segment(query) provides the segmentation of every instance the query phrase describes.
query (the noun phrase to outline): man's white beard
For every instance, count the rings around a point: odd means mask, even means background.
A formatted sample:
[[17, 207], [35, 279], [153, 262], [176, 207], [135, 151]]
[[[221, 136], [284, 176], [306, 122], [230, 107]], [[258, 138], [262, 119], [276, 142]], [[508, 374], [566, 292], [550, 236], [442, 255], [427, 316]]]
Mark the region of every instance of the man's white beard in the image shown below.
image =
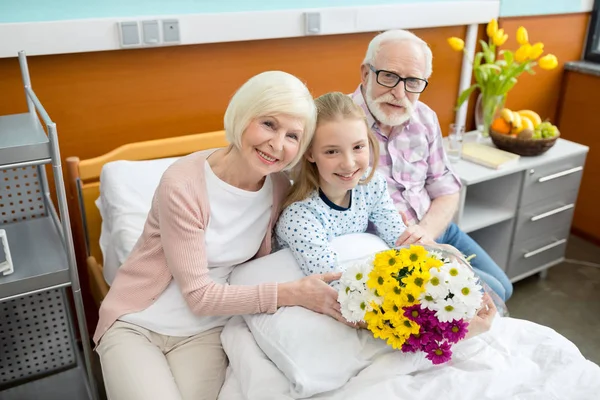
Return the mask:
[[[414, 106], [406, 97], [401, 100], [396, 100], [392, 94], [388, 92], [375, 100], [372, 96], [372, 78], [367, 80], [366, 94], [367, 106], [375, 118], [382, 124], [390, 126], [398, 126], [409, 120], [414, 111]], [[398, 105], [405, 108], [391, 115], [386, 114], [382, 107], [382, 103], [388, 103]]]

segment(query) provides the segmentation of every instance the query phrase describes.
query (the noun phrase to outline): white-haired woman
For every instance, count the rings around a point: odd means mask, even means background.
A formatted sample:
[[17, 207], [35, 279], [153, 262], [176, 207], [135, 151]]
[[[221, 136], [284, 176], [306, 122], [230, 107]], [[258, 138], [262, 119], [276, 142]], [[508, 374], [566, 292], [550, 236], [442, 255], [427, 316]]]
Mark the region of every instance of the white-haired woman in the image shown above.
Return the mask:
[[94, 338], [100, 357], [108, 399], [116, 400], [161, 399], [216, 399], [223, 382], [227, 361], [220, 342], [220, 333], [229, 316], [256, 313], [274, 313], [278, 307], [298, 305], [342, 320], [335, 290], [324, 283], [340, 277], [335, 275], [311, 276], [295, 282], [281, 284], [271, 283], [254, 286], [227, 286], [226, 279], [235, 266], [249, 259], [269, 254], [271, 250], [271, 233], [290, 184], [281, 171], [293, 167], [302, 156], [314, 133], [316, 110], [311, 94], [300, 80], [285, 72], [271, 71], [254, 76], [235, 93], [225, 113], [224, 123], [229, 146], [206, 157], [197, 152], [178, 160], [165, 172], [156, 191], [142, 235], [117, 274], [112, 286], [100, 309], [100, 318]]

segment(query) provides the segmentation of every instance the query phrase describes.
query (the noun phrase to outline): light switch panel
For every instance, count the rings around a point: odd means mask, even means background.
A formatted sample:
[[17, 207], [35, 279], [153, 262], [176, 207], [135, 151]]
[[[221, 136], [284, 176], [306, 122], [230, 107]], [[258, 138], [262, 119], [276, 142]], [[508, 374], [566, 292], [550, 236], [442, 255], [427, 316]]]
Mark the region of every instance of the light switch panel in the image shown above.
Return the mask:
[[129, 21], [125, 22], [118, 22], [121, 43], [121, 47], [133, 47], [141, 45], [140, 35], [137, 21]]
[[318, 12], [305, 12], [305, 35], [315, 35], [321, 33], [321, 14]]
[[160, 43], [159, 20], [149, 20], [147, 21], [142, 21], [142, 31], [144, 44], [149, 45], [156, 45]]

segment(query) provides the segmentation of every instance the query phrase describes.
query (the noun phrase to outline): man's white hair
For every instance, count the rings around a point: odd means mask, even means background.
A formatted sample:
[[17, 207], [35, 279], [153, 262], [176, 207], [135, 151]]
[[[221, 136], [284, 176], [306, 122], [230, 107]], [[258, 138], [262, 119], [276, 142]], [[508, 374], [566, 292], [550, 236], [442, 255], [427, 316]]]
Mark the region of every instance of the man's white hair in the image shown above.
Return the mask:
[[226, 110], [224, 117], [224, 124], [226, 139], [237, 148], [241, 148], [242, 136], [249, 124], [252, 120], [263, 116], [286, 115], [301, 119], [304, 124], [304, 131], [301, 136], [299, 150], [297, 155], [285, 169], [291, 168], [300, 160], [311, 141], [314, 133], [316, 122], [316, 107], [311, 94], [303, 82], [291, 74], [280, 71], [267, 71], [252, 77], [238, 89], [232, 98]]
[[373, 65], [374, 61], [377, 57], [379, 51], [382, 44], [388, 42], [398, 42], [408, 40], [417, 43], [422, 49], [425, 59], [425, 67], [424, 76], [426, 79], [430, 77], [432, 73], [432, 52], [427, 43], [412, 32], [400, 29], [389, 30], [379, 34], [373, 38], [369, 44], [363, 64], [369, 64]]

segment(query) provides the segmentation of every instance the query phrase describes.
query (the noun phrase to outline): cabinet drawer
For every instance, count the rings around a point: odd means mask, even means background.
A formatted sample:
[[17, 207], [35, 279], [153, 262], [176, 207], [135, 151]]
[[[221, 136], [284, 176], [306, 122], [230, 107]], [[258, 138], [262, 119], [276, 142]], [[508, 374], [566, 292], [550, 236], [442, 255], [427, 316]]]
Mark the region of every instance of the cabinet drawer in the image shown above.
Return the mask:
[[566, 249], [569, 232], [568, 228], [543, 236], [545, 237], [535, 238], [529, 241], [523, 243], [517, 242], [513, 245], [510, 264], [507, 273], [511, 279], [527, 273], [544, 265], [560, 259], [564, 256]]
[[564, 192], [569, 192], [574, 190], [578, 190], [582, 175], [585, 158], [585, 154], [567, 158], [554, 163], [541, 165], [532, 169], [525, 171], [525, 176], [521, 203], [521, 207]]
[[522, 243], [528, 241], [533, 238], [544, 236], [549, 232], [560, 230], [571, 226], [572, 219], [576, 200], [578, 193], [576, 189], [551, 198], [542, 200], [527, 206], [520, 211], [517, 220], [514, 243]]

